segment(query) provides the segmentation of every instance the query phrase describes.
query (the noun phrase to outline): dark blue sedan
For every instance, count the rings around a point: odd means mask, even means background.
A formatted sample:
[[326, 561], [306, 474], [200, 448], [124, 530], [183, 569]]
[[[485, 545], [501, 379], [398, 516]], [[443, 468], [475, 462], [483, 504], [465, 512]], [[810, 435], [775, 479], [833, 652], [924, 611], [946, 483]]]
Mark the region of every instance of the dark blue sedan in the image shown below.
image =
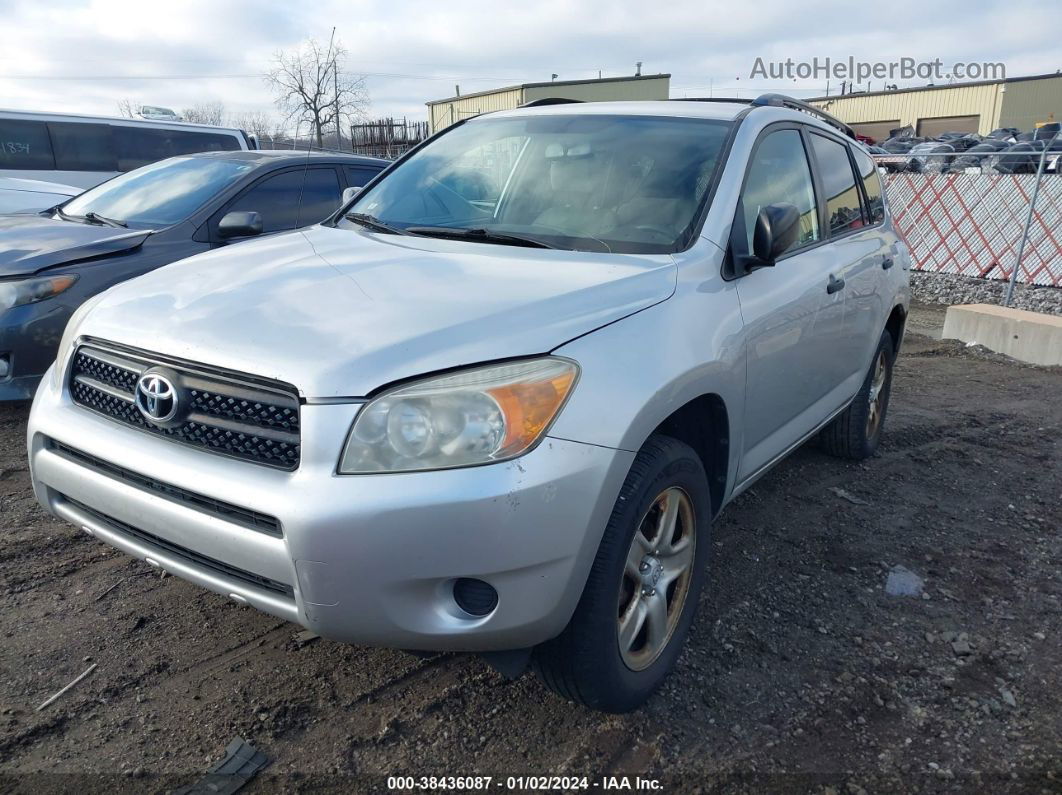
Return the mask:
[[342, 154], [283, 151], [231, 151], [174, 157], [125, 173], [41, 214], [0, 216], [0, 400], [29, 399], [53, 358], [70, 315], [82, 302], [113, 285], [188, 256], [255, 236], [291, 230], [321, 222], [339, 208], [344, 189], [363, 186], [390, 163], [386, 160]]

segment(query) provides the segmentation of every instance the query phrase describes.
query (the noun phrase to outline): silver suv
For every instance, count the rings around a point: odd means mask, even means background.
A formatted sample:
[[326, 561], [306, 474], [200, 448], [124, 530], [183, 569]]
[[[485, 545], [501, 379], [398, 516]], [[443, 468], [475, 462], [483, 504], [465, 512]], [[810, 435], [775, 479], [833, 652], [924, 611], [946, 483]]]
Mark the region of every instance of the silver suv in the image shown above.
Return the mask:
[[547, 685], [565, 697], [608, 712], [635, 709], [661, 683], [679, 655], [706, 578], [712, 518], [786, 454], [813, 436], [831, 453], [854, 459], [870, 457], [879, 443], [908, 302], [909, 253], [893, 229], [874, 162], [841, 122], [792, 100], [774, 95], [757, 100], [550, 104], [485, 115], [454, 125], [400, 159], [323, 225], [195, 256], [111, 289], [86, 304], [70, 322], [56, 362], [36, 396], [27, 434], [34, 486], [45, 508], [107, 543], [182, 578], [336, 640], [417, 650], [478, 652], [511, 676], [531, 662]]

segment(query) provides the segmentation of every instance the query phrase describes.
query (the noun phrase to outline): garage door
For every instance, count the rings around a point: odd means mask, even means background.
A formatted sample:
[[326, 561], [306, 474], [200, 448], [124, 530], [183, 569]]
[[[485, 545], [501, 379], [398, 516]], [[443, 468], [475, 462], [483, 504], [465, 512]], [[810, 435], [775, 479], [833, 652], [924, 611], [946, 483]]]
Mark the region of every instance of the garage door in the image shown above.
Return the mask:
[[854, 123], [850, 124], [856, 133], [870, 138], [879, 143], [888, 139], [890, 130], [901, 127], [899, 120], [891, 120], [889, 121], [879, 121]]
[[959, 132], [974, 133], [978, 132], [980, 119], [979, 115], [940, 117], [919, 119], [917, 127], [917, 135], [922, 137], [933, 138], [945, 132], [955, 131]]

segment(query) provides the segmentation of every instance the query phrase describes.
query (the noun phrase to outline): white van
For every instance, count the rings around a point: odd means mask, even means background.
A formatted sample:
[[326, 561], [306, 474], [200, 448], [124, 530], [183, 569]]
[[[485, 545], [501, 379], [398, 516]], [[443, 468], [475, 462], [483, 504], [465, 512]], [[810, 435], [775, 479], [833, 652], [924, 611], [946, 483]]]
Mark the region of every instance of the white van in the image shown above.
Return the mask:
[[0, 110], [0, 176], [42, 180], [89, 188], [119, 174], [171, 156], [209, 151], [244, 150], [255, 148], [249, 136], [240, 129], [215, 127], [196, 124], [38, 112]]

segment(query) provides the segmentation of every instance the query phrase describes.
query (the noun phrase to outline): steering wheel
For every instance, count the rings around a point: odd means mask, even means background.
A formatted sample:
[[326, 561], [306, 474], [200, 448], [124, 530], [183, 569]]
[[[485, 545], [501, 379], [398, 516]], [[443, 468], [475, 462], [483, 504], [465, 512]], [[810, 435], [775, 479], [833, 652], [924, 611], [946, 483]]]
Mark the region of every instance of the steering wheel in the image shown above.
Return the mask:
[[433, 188], [440, 188], [449, 195], [459, 200], [468, 209], [469, 213], [472, 218], [481, 218], [489, 216], [489, 213], [485, 213], [483, 208], [477, 206], [470, 201], [458, 192], [435, 177], [429, 177], [429, 185]]

